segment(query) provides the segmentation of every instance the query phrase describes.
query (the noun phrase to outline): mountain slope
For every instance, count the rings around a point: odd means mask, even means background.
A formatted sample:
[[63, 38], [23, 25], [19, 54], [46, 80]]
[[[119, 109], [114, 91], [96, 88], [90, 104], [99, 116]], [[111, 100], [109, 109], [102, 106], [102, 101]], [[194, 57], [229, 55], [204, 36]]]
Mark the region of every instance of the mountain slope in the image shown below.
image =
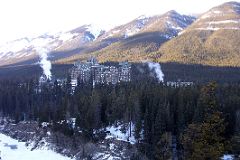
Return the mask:
[[200, 64], [216, 66], [240, 66], [239, 60], [240, 56], [240, 3], [236, 2], [229, 2], [213, 8], [200, 16], [197, 20], [190, 16], [181, 15], [175, 11], [170, 11], [162, 15], [150, 17], [141, 16], [126, 24], [119, 26], [108, 31], [96, 30], [93, 26], [85, 25], [71, 31], [57, 34], [47, 34], [34, 38], [25, 38], [10, 42], [3, 46], [0, 46], [0, 65], [13, 64], [29, 61], [30, 64], [38, 61], [38, 55], [34, 52], [37, 46], [47, 47], [51, 52], [49, 57], [51, 61], [58, 63], [65, 63], [72, 62], [78, 59], [85, 59], [90, 56], [96, 56], [101, 62], [106, 61], [121, 61], [125, 60], [134, 61], [142, 61], [148, 59], [155, 60], [161, 62], [178, 62], [188, 64]]
[[[143, 60], [147, 57], [149, 53], [157, 51], [161, 44], [173, 38], [178, 35], [178, 33], [191, 24], [195, 19], [195, 18], [189, 16], [181, 15], [175, 11], [170, 11], [160, 16], [146, 17], [142, 16], [124, 25], [115, 28], [106, 33], [99, 37], [100, 41], [104, 40], [108, 38], [113, 38], [118, 39], [107, 46], [90, 54], [96, 56], [101, 61], [120, 61], [124, 60], [135, 61], [139, 61]], [[73, 61], [77, 59], [83, 59], [89, 56], [89, 52], [88, 54], [76, 55], [72, 57], [58, 61], [59, 62]]]
[[162, 45], [158, 52], [153, 54], [154, 58], [161, 62], [167, 62], [171, 61], [185, 63], [203, 64], [207, 65], [222, 66], [240, 66], [240, 60], [239, 62], [240, 54], [240, 14], [240, 3], [234, 2], [229, 2], [213, 8], [201, 16], [189, 27], [184, 31], [177, 37]]
[[100, 37], [100, 40], [111, 38], [123, 39], [136, 34], [143, 28], [151, 22], [152, 18], [152, 17], [141, 16], [137, 18], [126, 24], [121, 25], [114, 28], [104, 34]]
[[84, 46], [81, 46], [78, 50], [74, 50], [72, 51], [76, 53], [72, 56], [68, 57], [57, 60], [57, 62], [65, 63], [67, 61], [74, 61], [77, 59], [84, 57], [88, 57], [94, 54], [100, 50], [102, 50], [107, 47], [112, 48], [110, 47], [114, 46], [121, 41], [128, 39], [130, 39], [141, 32], [142, 30], [152, 22], [154, 18], [150, 17], [141, 16], [127, 23], [120, 26], [118, 26], [106, 32], [100, 36], [94, 41]]
[[[38, 56], [36, 52], [36, 48], [41, 47], [47, 48], [52, 54], [50, 55], [50, 59], [51, 59], [70, 56], [72, 54], [67, 54], [67, 50], [72, 50], [76, 49], [80, 46], [85, 45], [90, 42], [91, 42], [96, 39], [99, 35], [103, 33], [103, 31], [98, 32], [100, 33], [93, 32], [92, 27], [88, 25], [84, 25], [86, 26], [83, 26], [68, 32], [61, 32], [52, 34], [50, 33], [45, 34], [37, 37], [31, 38], [24, 38], [12, 41], [7, 43], [0, 46], [0, 65], [14, 64], [26, 61], [31, 61], [31, 63], [37, 62], [38, 60]], [[66, 51], [66, 54], [61, 54], [61, 51]], [[54, 51], [56, 52], [51, 52]]]

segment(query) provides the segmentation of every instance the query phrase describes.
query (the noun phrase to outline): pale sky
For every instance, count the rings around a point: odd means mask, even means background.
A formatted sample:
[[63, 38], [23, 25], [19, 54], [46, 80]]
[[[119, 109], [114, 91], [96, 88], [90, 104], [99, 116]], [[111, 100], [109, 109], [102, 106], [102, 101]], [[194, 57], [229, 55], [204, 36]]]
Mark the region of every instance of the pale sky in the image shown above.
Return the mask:
[[[0, 0], [0, 43], [19, 38], [30, 36], [34, 36], [48, 32], [55, 32], [73, 29], [85, 24], [94, 24], [106, 29], [125, 23], [142, 15], [158, 15], [171, 10], [175, 10], [180, 13], [188, 14], [195, 13], [201, 13], [206, 11], [212, 7], [228, 1], [230, 0]], [[240, 0], [235, 0], [239, 2]]]

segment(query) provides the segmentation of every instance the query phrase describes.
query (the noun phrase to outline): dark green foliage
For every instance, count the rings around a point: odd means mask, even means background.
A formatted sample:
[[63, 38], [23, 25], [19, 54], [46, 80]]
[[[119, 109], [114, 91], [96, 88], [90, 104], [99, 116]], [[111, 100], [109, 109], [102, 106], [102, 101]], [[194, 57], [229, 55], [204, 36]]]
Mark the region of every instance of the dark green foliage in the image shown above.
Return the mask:
[[172, 146], [171, 148], [172, 142], [172, 138], [171, 133], [167, 133], [167, 132], [165, 133], [160, 136], [160, 140], [158, 141], [156, 146], [155, 149], [155, 159], [158, 160], [167, 160], [172, 159]]
[[[54, 131], [63, 133], [65, 135], [74, 138], [78, 136], [85, 137], [87, 141], [95, 141], [103, 139], [106, 134], [106, 126], [122, 123], [124, 131], [130, 130], [130, 135], [134, 135], [137, 140], [137, 146], [140, 152], [151, 159], [166, 159], [173, 157], [171, 149], [172, 143], [171, 137], [176, 137], [176, 145], [180, 153], [196, 153], [197, 158], [202, 159], [204, 152], [208, 157], [219, 156], [225, 151], [231, 151], [231, 149], [225, 149], [224, 147], [226, 140], [232, 140], [232, 153], [239, 154], [239, 122], [240, 86], [238, 83], [232, 84], [220, 84], [212, 83], [207, 87], [202, 87], [202, 84], [195, 84], [194, 86], [174, 88], [156, 82], [156, 79], [147, 76], [145, 67], [142, 74], [137, 74], [137, 66], [134, 66], [132, 82], [113, 85], [97, 85], [94, 89], [89, 85], [79, 85], [73, 94], [69, 84], [69, 80], [61, 86], [56, 81], [52, 84], [48, 84], [38, 87], [37, 79], [12, 79], [8, 80], [4, 79], [0, 79], [0, 115], [14, 119], [16, 123], [23, 120], [31, 120], [40, 122], [49, 122]], [[185, 142], [181, 143], [180, 138], [183, 133], [186, 133]], [[73, 123], [72, 118], [76, 118], [75, 128]], [[193, 147], [193, 139], [195, 139], [194, 143], [198, 148]], [[203, 144], [201, 140], [207, 140]], [[217, 152], [209, 152], [213, 150]]]
[[239, 155], [240, 153], [240, 133], [238, 133], [232, 137], [231, 142], [232, 146], [232, 150], [235, 155]]
[[216, 93], [217, 87], [216, 83], [209, 83], [208, 85], [203, 87], [201, 90], [199, 99], [198, 108], [201, 108], [202, 113], [197, 114], [201, 116], [199, 117], [197, 123], [190, 124], [183, 134], [182, 141], [185, 153], [185, 159], [194, 159], [198, 160], [205, 159], [219, 159], [223, 154], [225, 150], [225, 141], [224, 137], [226, 126], [222, 113], [218, 111], [218, 105]]

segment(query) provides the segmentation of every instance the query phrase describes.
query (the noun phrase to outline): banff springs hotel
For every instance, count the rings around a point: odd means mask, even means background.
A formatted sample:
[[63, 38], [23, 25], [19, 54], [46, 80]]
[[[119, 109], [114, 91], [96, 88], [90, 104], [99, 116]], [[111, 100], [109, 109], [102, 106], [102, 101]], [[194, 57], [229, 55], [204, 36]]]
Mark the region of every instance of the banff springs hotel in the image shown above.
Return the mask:
[[76, 87], [78, 83], [88, 83], [93, 85], [93, 87], [97, 84], [116, 84], [120, 82], [130, 82], [131, 78], [131, 66], [132, 65], [127, 62], [120, 62], [118, 66], [110, 66], [102, 65], [98, 63], [97, 59], [92, 57], [86, 62], [81, 62], [79, 61], [75, 62], [73, 67], [71, 71], [71, 84], [74, 89]]

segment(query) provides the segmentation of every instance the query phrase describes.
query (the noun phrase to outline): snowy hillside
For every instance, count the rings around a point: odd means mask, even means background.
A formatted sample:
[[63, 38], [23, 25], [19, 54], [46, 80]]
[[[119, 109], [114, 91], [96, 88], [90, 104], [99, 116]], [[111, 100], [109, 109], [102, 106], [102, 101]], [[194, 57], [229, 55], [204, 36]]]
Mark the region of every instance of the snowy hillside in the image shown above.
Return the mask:
[[71, 34], [73, 33], [65, 32], [67, 33], [48, 34], [43, 35], [38, 37], [32, 38], [24, 38], [2, 44], [0, 47], [0, 58], [4, 59], [17, 58], [18, 58], [31, 55], [36, 47], [46, 47], [49, 49], [53, 49], [57, 47], [62, 43], [72, 38], [78, 34]]
[[240, 30], [240, 22], [239, 18], [240, 14], [240, 4], [236, 2], [229, 2], [224, 4], [213, 8], [207, 12], [201, 15], [200, 17], [193, 25], [190, 29], [195, 30], [212, 31], [216, 31], [221, 29], [228, 30]]
[[146, 26], [148, 22], [151, 18], [152, 17], [148, 17], [143, 15], [139, 17], [128, 23], [114, 28], [107, 32], [101, 37], [99, 38], [104, 39], [116, 37], [121, 38], [126, 38], [130, 36], [134, 35], [141, 31], [141, 29], [142, 29]]
[[[69, 136], [67, 136], [58, 132], [54, 132], [51, 128], [51, 124], [44, 122], [39, 126], [39, 124], [35, 122], [20, 122], [17, 124], [5, 122], [7, 120], [1, 120], [6, 123], [0, 126], [0, 151], [2, 151], [1, 155], [4, 160], [15, 160], [16, 156], [20, 156], [24, 154], [24, 158], [19, 160], [31, 160], [37, 157], [35, 160], [42, 160], [39, 155], [50, 155], [48, 156], [43, 156], [45, 159], [43, 160], [70, 160], [68, 157], [73, 157], [76, 159], [83, 160], [81, 159], [87, 160], [87, 157], [92, 157], [92, 160], [102, 160], [125, 159], [129, 159], [132, 155], [134, 153], [138, 154], [135, 145], [137, 141], [134, 137], [135, 129], [135, 125], [131, 122], [131, 128], [129, 123], [121, 123], [119, 122], [114, 125], [110, 125], [105, 128], [93, 131], [95, 135], [104, 135], [106, 139], [102, 139], [99, 141], [94, 143], [92, 142], [83, 143], [83, 136], [77, 136], [73, 142]], [[74, 123], [74, 118], [69, 121], [64, 121], [59, 122], [59, 126], [66, 122], [74, 128], [76, 129]], [[12, 137], [22, 141], [20, 142], [10, 137]], [[81, 129], [78, 128], [80, 133], [82, 133]], [[130, 127], [131, 129], [131, 137], [130, 134]], [[69, 156], [65, 157], [62, 155]], [[13, 157], [13, 152], [15, 154]], [[131, 146], [131, 149], [128, 147]], [[52, 152], [54, 151], [58, 153]], [[49, 159], [45, 158], [49, 157]]]
[[[50, 52], [56, 50], [65, 50], [70, 49], [65, 46], [67, 46], [71, 48], [74, 48], [71, 46], [75, 44], [80, 45], [85, 44], [89, 42], [94, 41], [98, 36], [104, 32], [104, 31], [98, 28], [91, 25], [85, 25], [70, 31], [64, 32], [50, 33], [46, 33], [37, 37], [27, 37], [8, 42], [4, 43], [5, 44], [0, 44], [0, 64], [2, 65], [30, 59], [37, 57], [36, 50], [37, 47], [42, 47], [48, 49]], [[71, 43], [71, 45], [68, 44]]]
[[0, 135], [0, 155], [1, 159], [6, 160], [70, 160], [70, 158], [63, 156], [45, 148], [35, 150], [31, 151], [31, 149], [26, 147], [24, 142], [20, 142], [9, 137], [5, 135], [1, 134]]
[[[103, 39], [116, 37], [121, 38], [127, 38], [134, 35], [145, 32], [152, 32], [159, 31], [164, 33], [167, 31], [172, 32], [169, 34], [174, 35], [184, 29], [190, 25], [195, 19], [195, 18], [190, 16], [182, 15], [173, 10], [166, 13], [162, 15], [152, 16], [147, 16], [143, 15], [126, 24], [116, 27], [111, 30], [107, 32], [101, 37], [99, 38]], [[168, 35], [169, 33], [165, 34]]]
[[[182, 15], [174, 11], [170, 11], [164, 14], [156, 16], [145, 16], [143, 15], [125, 24], [116, 27], [106, 32], [99, 27], [95, 25], [84, 25], [69, 31], [65, 32], [50, 33], [46, 33], [40, 36], [31, 38], [27, 37], [8, 42], [4, 44], [0, 44], [0, 65], [17, 64], [17, 63], [24, 64], [30, 64], [38, 62], [38, 56], [36, 52], [36, 47], [43, 47], [48, 49], [50, 53], [49, 57], [51, 61], [61, 59], [68, 58], [77, 54], [88, 53], [100, 50], [114, 43], [122, 40], [127, 39], [140, 34], [146, 34], [150, 33], [155, 32], [161, 33], [160, 38], [164, 38], [168, 40], [178, 35], [176, 34], [181, 31], [191, 24], [195, 19], [194, 17]], [[149, 38], [143, 37], [142, 41], [148, 41]], [[157, 37], [159, 40], [159, 36]]]

